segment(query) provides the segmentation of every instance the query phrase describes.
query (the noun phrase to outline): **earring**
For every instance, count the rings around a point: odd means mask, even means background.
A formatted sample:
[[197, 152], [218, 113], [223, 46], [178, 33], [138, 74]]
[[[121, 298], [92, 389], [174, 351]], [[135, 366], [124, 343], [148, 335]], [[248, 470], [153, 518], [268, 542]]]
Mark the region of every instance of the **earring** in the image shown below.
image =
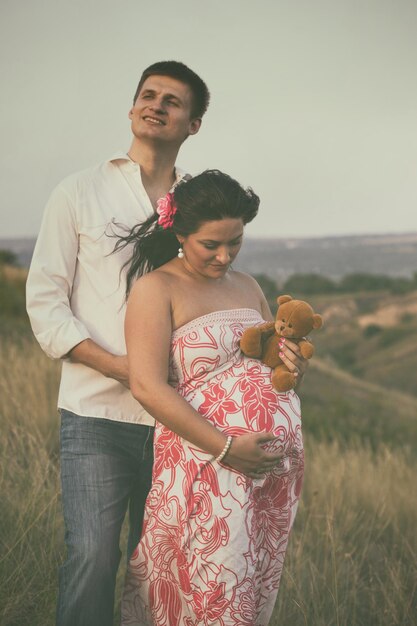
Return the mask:
[[178, 258], [182, 259], [184, 257], [184, 253], [182, 247], [179, 247], [177, 257], [178, 255]]

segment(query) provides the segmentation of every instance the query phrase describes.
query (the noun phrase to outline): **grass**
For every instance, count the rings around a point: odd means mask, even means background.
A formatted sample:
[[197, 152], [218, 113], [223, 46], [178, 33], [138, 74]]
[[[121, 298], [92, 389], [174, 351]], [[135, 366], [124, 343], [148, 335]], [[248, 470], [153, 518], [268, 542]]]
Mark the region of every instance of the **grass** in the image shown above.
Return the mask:
[[409, 455], [383, 447], [376, 453], [369, 448], [355, 446], [349, 449], [341, 449], [338, 443], [330, 444], [311, 440], [307, 447], [306, 477], [302, 499], [291, 539], [277, 604], [272, 625], [277, 626], [281, 624], [327, 626], [414, 625], [417, 596], [417, 540], [414, 526], [417, 519], [417, 502], [413, 495], [415, 483], [416, 462]]
[[[396, 427], [406, 433], [393, 439], [384, 435], [389, 417], [381, 417], [382, 430], [375, 429], [375, 420], [365, 423], [366, 412], [351, 420], [352, 412], [359, 411], [362, 397], [371, 392], [364, 383], [358, 389], [356, 404], [352, 400], [353, 377], [340, 376], [342, 386], [337, 389], [335, 379], [329, 380], [329, 370], [311, 367], [309, 386], [306, 380], [304, 413], [306, 449], [306, 479], [300, 506], [291, 538], [279, 595], [271, 626], [286, 624], [316, 626], [411, 626], [416, 607], [416, 542], [417, 504], [414, 496], [417, 462], [411, 451], [416, 429], [411, 416], [415, 398], [403, 400], [405, 408], [400, 410], [400, 398], [391, 399], [393, 410], [398, 407], [399, 418]], [[54, 622], [57, 570], [64, 555], [63, 532], [59, 494], [57, 394], [60, 365], [46, 358], [31, 338], [10, 333], [0, 339], [0, 485], [2, 496], [0, 527], [0, 623], [4, 626], [52, 626]], [[324, 409], [330, 416], [319, 429], [321, 399], [327, 394], [331, 399]], [[350, 389], [349, 400], [341, 409], [331, 392], [342, 394]], [[124, 560], [122, 558], [118, 582], [119, 594], [122, 582]], [[385, 401], [374, 409], [383, 413]]]
[[59, 503], [59, 485], [57, 455], [57, 426], [56, 397], [59, 372], [58, 365], [48, 360], [32, 340], [24, 339], [17, 341], [3, 339], [0, 344], [0, 486], [2, 496], [0, 527], [1, 546], [0, 569], [0, 588], [1, 624], [9, 626], [44, 625], [53, 623], [52, 616], [56, 593], [56, 569], [63, 552], [62, 525]]

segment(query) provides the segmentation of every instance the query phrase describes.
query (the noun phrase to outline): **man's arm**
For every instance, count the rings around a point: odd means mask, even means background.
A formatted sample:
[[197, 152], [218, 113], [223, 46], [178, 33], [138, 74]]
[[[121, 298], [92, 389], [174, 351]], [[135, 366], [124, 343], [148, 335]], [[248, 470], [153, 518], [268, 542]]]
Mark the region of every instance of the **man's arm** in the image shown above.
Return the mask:
[[81, 363], [96, 370], [105, 376], [116, 380], [123, 384], [125, 387], [129, 388], [128, 364], [126, 355], [120, 356], [112, 354], [100, 346], [91, 339], [86, 339], [77, 345], [68, 353], [68, 357], [75, 363]]
[[113, 355], [93, 341], [88, 330], [82, 322], [75, 317], [71, 309], [70, 300], [76, 267], [78, 251], [78, 228], [73, 197], [61, 184], [54, 190], [46, 207], [29, 272], [26, 289], [27, 310], [35, 337], [47, 355], [54, 359], [67, 358], [97, 370], [105, 376], [113, 378], [128, 386], [127, 357]]

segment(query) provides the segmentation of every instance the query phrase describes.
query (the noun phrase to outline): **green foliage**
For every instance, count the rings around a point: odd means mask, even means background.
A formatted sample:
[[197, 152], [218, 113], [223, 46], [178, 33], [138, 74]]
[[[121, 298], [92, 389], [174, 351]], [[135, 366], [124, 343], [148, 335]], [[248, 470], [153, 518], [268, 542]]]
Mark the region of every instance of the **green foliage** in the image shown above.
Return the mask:
[[402, 447], [417, 450], [417, 421], [415, 417], [417, 403], [402, 404], [387, 390], [369, 387], [369, 389], [357, 384], [353, 377], [344, 379], [332, 375], [332, 371], [337, 372], [337, 368], [329, 365], [329, 376], [311, 365], [299, 391], [303, 407], [303, 427], [306, 435], [310, 435], [321, 441], [337, 441], [344, 447], [355, 445], [366, 445], [375, 451], [381, 446], [386, 445], [393, 449]]
[[401, 315], [401, 323], [408, 324], [414, 321], [415, 320], [415, 316], [411, 313], [407, 312]]
[[381, 333], [382, 329], [380, 325], [376, 324], [370, 324], [364, 328], [363, 332], [363, 336], [368, 339], [373, 337], [378, 334]]
[[393, 280], [392, 278], [384, 275], [379, 275], [363, 273], [354, 273], [346, 275], [342, 278], [339, 284], [339, 291], [344, 292], [371, 291], [388, 289], [392, 286]]
[[323, 276], [312, 273], [310, 274], [295, 274], [286, 280], [283, 286], [283, 291], [291, 293], [294, 292], [308, 295], [311, 294], [315, 294], [319, 293], [324, 294], [334, 293], [336, 290], [336, 286], [332, 280]]
[[4, 267], [0, 266], [0, 318], [20, 319], [26, 317], [25, 302], [25, 281], [21, 277], [13, 279], [8, 277]]
[[17, 256], [14, 252], [10, 250], [0, 249], [0, 266], [3, 265], [9, 265], [18, 267], [17, 266], [19, 265]]
[[254, 277], [260, 286], [265, 296], [268, 301], [275, 301], [278, 295], [278, 288], [277, 283], [268, 276], [264, 274], [257, 274], [259, 275], [254, 275]]
[[389, 276], [364, 273], [357, 273], [347, 274], [337, 282], [327, 277], [313, 273], [303, 274], [294, 274], [285, 281], [283, 288], [284, 292], [295, 293], [305, 295], [341, 293], [359, 293], [364, 292], [387, 291], [395, 295], [399, 295], [409, 293], [417, 288], [417, 271], [411, 279], [400, 277], [393, 277]]
[[338, 291], [344, 293], [354, 293], [364, 291], [376, 291], [387, 290], [394, 294], [404, 294], [413, 291], [416, 287], [415, 280], [402, 277], [393, 277], [389, 276], [363, 273], [355, 273], [344, 276], [339, 283], [338, 287]]
[[385, 328], [381, 331], [378, 342], [379, 346], [384, 348], [392, 345], [396, 343], [409, 336], [409, 330], [406, 326], [396, 327], [391, 327]]
[[414, 283], [414, 280], [410, 280], [405, 278], [397, 278], [392, 280], [392, 284], [391, 282], [390, 290], [392, 294], [404, 294], [408, 293], [412, 291], [417, 287]]

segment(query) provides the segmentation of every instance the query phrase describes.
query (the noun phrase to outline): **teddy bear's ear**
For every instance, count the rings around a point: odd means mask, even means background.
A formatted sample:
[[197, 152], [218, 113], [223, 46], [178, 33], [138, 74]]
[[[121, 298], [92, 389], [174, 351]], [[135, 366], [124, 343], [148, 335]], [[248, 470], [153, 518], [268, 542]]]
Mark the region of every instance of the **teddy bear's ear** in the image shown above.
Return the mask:
[[313, 317], [313, 329], [317, 329], [321, 328], [323, 324], [323, 320], [321, 315], [317, 314], [314, 314]]
[[282, 295], [277, 298], [277, 302], [279, 305], [283, 304], [292, 300], [292, 297], [289, 295]]

